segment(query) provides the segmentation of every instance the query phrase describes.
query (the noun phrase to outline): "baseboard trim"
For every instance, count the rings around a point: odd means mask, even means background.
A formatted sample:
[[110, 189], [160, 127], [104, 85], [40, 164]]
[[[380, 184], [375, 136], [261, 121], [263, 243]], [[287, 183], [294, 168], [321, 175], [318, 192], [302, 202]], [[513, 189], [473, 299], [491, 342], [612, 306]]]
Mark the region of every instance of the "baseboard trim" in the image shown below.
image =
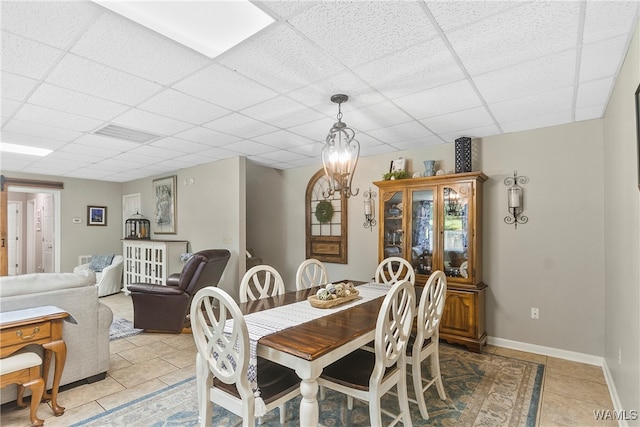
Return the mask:
[[549, 356], [563, 359], [602, 367], [604, 362], [603, 357], [595, 356], [571, 351], [532, 344], [488, 336], [487, 344], [501, 347]]

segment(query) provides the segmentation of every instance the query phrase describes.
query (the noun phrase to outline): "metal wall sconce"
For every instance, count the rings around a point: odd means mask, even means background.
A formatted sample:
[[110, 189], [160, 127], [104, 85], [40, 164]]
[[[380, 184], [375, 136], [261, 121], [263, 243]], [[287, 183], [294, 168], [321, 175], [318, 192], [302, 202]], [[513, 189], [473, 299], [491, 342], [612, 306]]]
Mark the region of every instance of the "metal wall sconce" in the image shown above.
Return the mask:
[[518, 176], [515, 170], [513, 177], [509, 177], [504, 180], [505, 185], [509, 186], [508, 193], [508, 209], [511, 215], [506, 216], [504, 219], [505, 223], [510, 224], [514, 224], [516, 229], [518, 224], [524, 224], [528, 222], [528, 217], [523, 215], [522, 216], [523, 208], [523, 190], [520, 185], [528, 183], [528, 178], [524, 176]]
[[365, 221], [363, 224], [364, 228], [369, 228], [372, 232], [374, 227], [375, 227], [377, 223], [375, 219], [375, 211], [373, 198], [374, 199], [378, 193], [372, 192], [369, 187], [369, 191], [365, 191], [363, 194], [364, 198], [364, 211]]

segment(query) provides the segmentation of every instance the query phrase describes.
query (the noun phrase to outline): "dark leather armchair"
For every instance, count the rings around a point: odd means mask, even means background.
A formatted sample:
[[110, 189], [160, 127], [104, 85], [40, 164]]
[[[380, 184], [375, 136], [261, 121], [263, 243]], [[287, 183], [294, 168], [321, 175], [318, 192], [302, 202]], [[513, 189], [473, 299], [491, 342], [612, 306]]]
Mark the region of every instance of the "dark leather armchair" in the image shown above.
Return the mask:
[[188, 259], [181, 272], [169, 275], [166, 286], [157, 284], [141, 283], [129, 284], [127, 288], [131, 294], [134, 311], [134, 327], [140, 329], [180, 333], [184, 327], [188, 325], [188, 317], [191, 301], [196, 292], [205, 286], [217, 286], [224, 271], [230, 255], [229, 251], [225, 249], [211, 249], [198, 252]]

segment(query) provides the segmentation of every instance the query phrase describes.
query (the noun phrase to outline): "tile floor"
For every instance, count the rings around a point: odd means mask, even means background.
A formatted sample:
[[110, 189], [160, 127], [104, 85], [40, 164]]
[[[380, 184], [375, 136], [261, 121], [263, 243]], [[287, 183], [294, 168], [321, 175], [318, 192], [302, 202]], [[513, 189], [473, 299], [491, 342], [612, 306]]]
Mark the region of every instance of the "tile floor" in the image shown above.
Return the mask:
[[[45, 421], [45, 426], [67, 426], [155, 391], [194, 375], [195, 369], [195, 346], [191, 334], [142, 334], [114, 341], [110, 344], [111, 364], [106, 379], [92, 384], [87, 384], [59, 392], [58, 402], [67, 409], [64, 415], [56, 418], [46, 403], [41, 404], [37, 415]], [[542, 355], [522, 352], [499, 347], [488, 346], [487, 352], [546, 364], [539, 427], [560, 426], [617, 426], [615, 421], [596, 421], [592, 412], [597, 409], [613, 409], [607, 385], [601, 368]], [[115, 316], [133, 320], [133, 310], [130, 297], [122, 293], [101, 298], [100, 300], [111, 308]], [[28, 410], [19, 410], [10, 404], [2, 407], [0, 422], [3, 427], [30, 426]]]

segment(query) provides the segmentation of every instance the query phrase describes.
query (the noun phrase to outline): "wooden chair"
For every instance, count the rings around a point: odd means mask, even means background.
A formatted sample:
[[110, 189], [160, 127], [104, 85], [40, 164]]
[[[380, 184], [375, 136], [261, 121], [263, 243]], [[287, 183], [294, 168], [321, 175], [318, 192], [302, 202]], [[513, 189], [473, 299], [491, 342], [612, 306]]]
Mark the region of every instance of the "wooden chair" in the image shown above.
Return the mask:
[[296, 286], [297, 290], [301, 290], [328, 283], [328, 278], [324, 264], [316, 259], [312, 258], [304, 261], [298, 267], [296, 275]]
[[20, 353], [1, 359], [0, 364], [0, 388], [12, 384], [18, 384], [17, 405], [20, 407], [27, 407], [23, 402], [24, 387], [29, 387], [32, 392], [30, 407], [30, 417], [32, 425], [37, 426], [42, 426], [44, 421], [37, 417], [37, 409], [42, 399], [44, 391], [45, 384], [40, 372], [40, 368], [42, 364], [42, 359], [38, 354], [31, 352]]
[[[439, 325], [444, 308], [446, 298], [447, 282], [446, 275], [440, 269], [431, 274], [423, 290], [418, 307], [416, 332], [409, 338], [407, 363], [412, 366], [412, 376], [416, 399], [409, 400], [418, 404], [421, 415], [425, 420], [429, 419], [424, 394], [435, 382], [440, 399], [446, 400], [446, 396], [441, 375], [439, 357]], [[427, 379], [422, 377], [422, 361], [430, 357], [432, 379]]]
[[375, 281], [379, 283], [392, 284], [399, 281], [404, 280], [411, 282], [411, 284], [415, 284], [415, 272], [412, 265], [406, 259], [399, 257], [389, 257], [381, 261], [377, 267], [375, 274]]
[[280, 274], [273, 267], [266, 265], [258, 265], [248, 270], [243, 277], [240, 284], [239, 295], [240, 301], [244, 303], [252, 299], [252, 301], [277, 295], [285, 293], [285, 289], [283, 280]]
[[[255, 426], [255, 411], [256, 397], [248, 379], [248, 373], [250, 366], [250, 344], [247, 326], [242, 313], [234, 300], [224, 290], [214, 287], [207, 287], [202, 289], [195, 295], [190, 310], [192, 329], [198, 352], [196, 358], [196, 371], [199, 413], [199, 422], [201, 426], [211, 425], [212, 411], [212, 403], [217, 404], [243, 418], [243, 426]], [[261, 398], [266, 406], [265, 413], [280, 407], [280, 422], [285, 423], [285, 403], [300, 394], [300, 379], [293, 370], [261, 358], [257, 358], [257, 380]]]
[[[412, 426], [410, 417], [406, 383], [406, 348], [413, 322], [416, 304], [416, 296], [414, 286], [408, 281], [403, 280], [394, 284], [386, 296], [377, 317], [375, 336], [375, 353], [360, 348], [325, 368], [318, 380], [319, 385], [346, 394], [348, 398], [348, 408], [353, 409], [353, 397], [369, 403], [370, 426], [382, 426], [382, 412], [393, 418], [392, 426], [402, 419], [404, 426]], [[392, 414], [381, 408], [381, 398], [395, 386], [397, 390], [400, 414]]]

